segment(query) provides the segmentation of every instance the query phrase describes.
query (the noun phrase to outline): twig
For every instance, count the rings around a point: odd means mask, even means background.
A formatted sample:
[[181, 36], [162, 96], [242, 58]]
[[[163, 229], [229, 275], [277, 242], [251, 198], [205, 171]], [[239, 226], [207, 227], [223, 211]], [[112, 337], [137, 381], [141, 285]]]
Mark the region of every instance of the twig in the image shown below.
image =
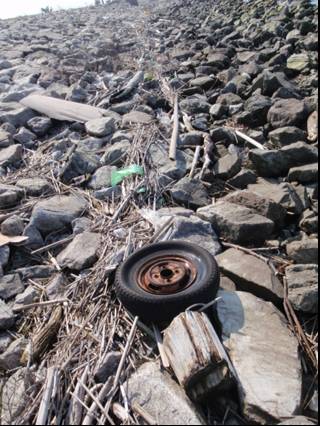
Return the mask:
[[70, 407], [70, 424], [75, 424], [73, 425], [81, 424], [83, 407], [79, 402], [78, 399], [82, 400], [84, 396], [83, 387], [81, 390], [81, 385], [86, 382], [88, 375], [89, 370], [89, 366], [86, 366], [86, 367], [81, 377], [76, 386], [74, 391], [74, 395], [71, 400]]
[[252, 145], [259, 149], [263, 150], [267, 150], [263, 145], [256, 141], [252, 138], [246, 135], [240, 131], [238, 130], [230, 129], [234, 131], [236, 135]]
[[59, 299], [55, 300], [49, 301], [35, 303], [19, 307], [15, 307], [13, 308], [13, 312], [16, 313], [22, 312], [27, 310], [39, 307], [44, 307], [59, 304], [69, 303], [70, 301], [67, 299]]
[[191, 169], [189, 177], [192, 179], [194, 176], [195, 172], [199, 159], [201, 150], [201, 146], [197, 146], [195, 152]]
[[137, 326], [139, 319], [138, 317], [135, 317], [126, 345], [121, 359], [118, 367], [116, 375], [114, 380], [113, 389], [116, 389], [119, 383], [119, 382], [121, 375], [126, 359], [131, 347], [132, 342], [134, 338], [136, 332]]
[[157, 423], [153, 417], [148, 413], [146, 412], [144, 408], [143, 408], [136, 402], [135, 401], [132, 405], [132, 410], [138, 415], [149, 425], [153, 426], [157, 425]]
[[166, 354], [165, 349], [164, 351], [163, 340], [159, 329], [154, 323], [153, 325], [154, 335], [155, 335], [157, 343], [158, 348], [163, 366], [164, 368], [169, 369], [170, 367], [170, 363]]
[[37, 418], [36, 424], [39, 425], [46, 425], [47, 423], [48, 414], [49, 410], [50, 402], [52, 395], [55, 378], [57, 374], [57, 369], [54, 367], [50, 367], [47, 371], [47, 375], [44, 394], [41, 402]]
[[169, 154], [169, 158], [174, 161], [176, 160], [177, 151], [177, 147], [179, 136], [179, 111], [178, 96], [176, 93], [174, 101], [173, 127], [173, 129], [170, 146]]
[[31, 252], [32, 255], [40, 254], [51, 249], [59, 247], [70, 242], [74, 239], [74, 236], [72, 236], [50, 244], [46, 246], [40, 248]]

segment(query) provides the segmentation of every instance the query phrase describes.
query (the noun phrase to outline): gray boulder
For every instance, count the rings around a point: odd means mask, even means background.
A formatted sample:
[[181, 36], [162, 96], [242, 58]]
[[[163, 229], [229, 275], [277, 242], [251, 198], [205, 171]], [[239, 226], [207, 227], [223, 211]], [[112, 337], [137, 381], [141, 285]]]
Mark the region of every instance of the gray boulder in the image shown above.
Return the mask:
[[267, 263], [253, 256], [236, 249], [230, 249], [216, 257], [220, 268], [224, 275], [231, 279], [236, 285], [238, 290], [248, 292], [258, 297], [276, 304], [280, 304], [284, 296], [284, 291], [283, 286], [273, 272]]
[[1, 278], [0, 279], [0, 298], [6, 301], [23, 292], [25, 287], [24, 286], [18, 274], [9, 274], [11, 275], [6, 275]]
[[18, 144], [14, 144], [0, 150], [0, 166], [4, 166], [2, 167], [8, 166], [15, 165], [21, 161], [23, 152], [22, 147], [22, 145]]
[[286, 250], [288, 255], [291, 259], [297, 263], [302, 264], [318, 264], [318, 254], [319, 244], [318, 239], [313, 238], [309, 239], [306, 238], [300, 241], [294, 241], [286, 245]]
[[13, 143], [11, 134], [8, 132], [1, 129], [0, 130], [0, 149], [9, 147], [9, 146]]
[[318, 265], [314, 264], [305, 265], [294, 265], [286, 268], [286, 276], [288, 284], [289, 299], [295, 310], [311, 314], [318, 314]]
[[179, 216], [181, 217], [175, 217], [173, 223], [172, 227], [173, 229], [171, 234], [166, 239], [173, 240], [182, 240], [190, 242], [199, 245], [207, 250], [214, 256], [221, 252], [221, 246], [219, 242], [218, 237], [213, 228], [211, 224], [207, 222], [202, 220], [195, 216], [187, 217]]
[[41, 232], [45, 234], [61, 230], [71, 225], [72, 221], [83, 214], [87, 208], [87, 204], [85, 200], [79, 197], [73, 196], [54, 196], [52, 198], [38, 202], [35, 206], [32, 213], [30, 224], [36, 227]]
[[24, 223], [22, 219], [18, 216], [17, 215], [13, 215], [2, 222], [1, 226], [1, 230], [2, 234], [9, 236], [19, 236], [23, 234], [24, 228]]
[[111, 117], [103, 117], [105, 118], [100, 118], [88, 121], [85, 125], [87, 133], [91, 136], [98, 137], [104, 137], [110, 135], [115, 132], [116, 128], [115, 127], [115, 120]]
[[289, 212], [298, 215], [302, 214], [304, 207], [303, 203], [293, 186], [287, 183], [282, 183], [278, 184], [265, 181], [266, 182], [258, 182], [257, 184], [249, 185], [248, 190], [252, 191], [264, 198], [272, 200], [277, 204], [279, 204]]
[[69, 183], [73, 179], [79, 176], [95, 173], [93, 172], [100, 166], [99, 158], [93, 154], [85, 151], [77, 150], [72, 155], [61, 175], [64, 182]]
[[112, 183], [112, 172], [116, 170], [117, 170], [117, 168], [112, 166], [105, 166], [98, 168], [90, 180], [88, 185], [90, 189], [99, 190], [103, 188], [107, 188], [111, 187]]
[[231, 242], [239, 244], [248, 244], [255, 245], [263, 242], [271, 236], [276, 225], [270, 220], [262, 216], [257, 214], [251, 209], [224, 201], [221, 201], [213, 205], [197, 209], [197, 215], [202, 219], [210, 222], [221, 237]]
[[223, 198], [227, 201], [254, 210], [258, 214], [263, 216], [273, 221], [279, 227], [283, 226], [286, 216], [287, 212], [281, 204], [277, 203], [271, 199], [266, 198], [252, 191], [246, 190], [242, 191], [237, 191], [230, 194]]
[[28, 341], [24, 338], [20, 338], [11, 343], [10, 345], [4, 353], [0, 355], [0, 370], [7, 371], [13, 370], [19, 368], [21, 365], [21, 358], [24, 351], [27, 345]]
[[94, 233], [88, 232], [84, 232], [81, 234], [77, 235], [71, 243], [58, 255], [57, 260], [61, 267], [71, 269], [69, 270], [81, 271], [92, 266], [98, 259], [98, 251], [100, 247], [101, 241], [101, 234]]
[[279, 128], [289, 126], [298, 126], [296, 127], [304, 126], [308, 117], [308, 108], [304, 102], [296, 99], [292, 98], [290, 99], [283, 99], [276, 102], [270, 109], [268, 115], [268, 120], [271, 125], [275, 128]]
[[239, 379], [238, 385], [243, 414], [250, 424], [271, 424], [279, 422], [282, 418], [288, 418], [294, 415], [300, 407], [301, 401], [302, 377], [301, 364], [298, 347], [298, 343], [294, 335], [290, 333], [286, 319], [273, 305], [248, 293], [220, 291], [217, 306], [218, 317], [222, 328], [222, 336]]
[[298, 142], [285, 147], [280, 150], [272, 150], [266, 151], [258, 149], [252, 150], [251, 149], [249, 157], [260, 176], [265, 177], [274, 177], [285, 176], [291, 168], [300, 166], [318, 161], [318, 149], [303, 142]]
[[227, 180], [232, 178], [238, 174], [241, 170], [242, 163], [240, 158], [235, 154], [230, 154], [223, 157], [217, 161], [214, 167], [214, 172], [216, 177], [221, 179], [223, 180]]
[[289, 170], [288, 179], [289, 182], [297, 182], [303, 184], [314, 183], [318, 181], [318, 163], [314, 163], [298, 167], [294, 167]]
[[5, 330], [9, 329], [13, 327], [15, 323], [15, 316], [12, 311], [10, 307], [2, 300], [0, 298], [0, 330]]
[[228, 184], [236, 188], [241, 189], [245, 189], [247, 188], [249, 184], [255, 184], [257, 181], [257, 176], [253, 171], [246, 169], [242, 169], [237, 175], [232, 178], [228, 180]]
[[160, 424], [165, 425], [201, 425], [205, 423], [197, 413], [196, 407], [190, 402], [185, 394], [175, 381], [171, 378], [169, 374], [162, 372], [158, 363], [149, 362], [143, 365], [134, 373], [128, 381], [125, 386], [130, 405], [137, 403]]
[[39, 196], [48, 194], [53, 191], [51, 190], [53, 189], [51, 185], [46, 179], [40, 178], [34, 177], [36, 178], [26, 178], [20, 179], [16, 182], [16, 186], [23, 189], [25, 191], [26, 195], [34, 197], [39, 197]]
[[35, 117], [30, 120], [29, 120], [27, 124], [31, 131], [39, 137], [42, 137], [46, 135], [50, 129], [52, 125], [52, 122], [50, 118], [46, 117]]
[[307, 133], [297, 127], [291, 126], [279, 128], [274, 130], [269, 133], [269, 138], [272, 144], [277, 148], [281, 148], [290, 144], [300, 142], [307, 142]]
[[105, 165], [117, 165], [123, 163], [126, 159], [129, 153], [131, 148], [131, 143], [125, 140], [124, 141], [118, 142], [110, 146], [105, 150], [104, 154], [101, 159], [101, 163]]
[[186, 177], [179, 181], [171, 188], [170, 192], [175, 202], [187, 208], [196, 209], [200, 207], [205, 206], [211, 203], [211, 199], [203, 183], [197, 180]]

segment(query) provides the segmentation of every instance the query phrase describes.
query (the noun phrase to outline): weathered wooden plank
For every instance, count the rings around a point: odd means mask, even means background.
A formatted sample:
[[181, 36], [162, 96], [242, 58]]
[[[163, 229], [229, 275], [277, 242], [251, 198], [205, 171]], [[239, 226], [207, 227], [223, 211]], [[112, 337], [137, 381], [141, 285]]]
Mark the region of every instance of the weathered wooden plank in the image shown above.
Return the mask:
[[231, 376], [229, 365], [229, 361], [214, 329], [206, 314], [197, 312], [189, 311], [182, 314], [175, 318], [164, 334], [164, 348], [171, 366], [180, 384], [186, 391], [191, 398], [195, 400], [201, 400], [211, 393], [219, 387], [230, 382]]

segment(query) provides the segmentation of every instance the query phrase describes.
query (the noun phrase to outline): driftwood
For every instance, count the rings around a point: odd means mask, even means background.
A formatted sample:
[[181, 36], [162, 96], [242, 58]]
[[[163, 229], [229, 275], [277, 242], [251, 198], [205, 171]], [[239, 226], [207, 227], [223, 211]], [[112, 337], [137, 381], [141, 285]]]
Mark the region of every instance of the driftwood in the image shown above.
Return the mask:
[[196, 401], [202, 400], [208, 396], [214, 391], [230, 385], [232, 376], [229, 366], [229, 361], [225, 352], [212, 325], [207, 316], [203, 313], [188, 311], [175, 318], [164, 334], [164, 347], [171, 366], [180, 384], [186, 391], [190, 398]]
[[32, 337], [31, 350], [31, 354], [29, 344], [24, 352], [21, 359], [22, 364], [27, 364], [29, 357], [31, 356], [32, 360], [36, 360], [40, 358], [48, 349], [51, 345], [56, 336], [61, 324], [63, 317], [62, 311], [62, 307], [58, 306], [52, 313], [50, 319], [46, 325], [41, 329], [39, 333]]

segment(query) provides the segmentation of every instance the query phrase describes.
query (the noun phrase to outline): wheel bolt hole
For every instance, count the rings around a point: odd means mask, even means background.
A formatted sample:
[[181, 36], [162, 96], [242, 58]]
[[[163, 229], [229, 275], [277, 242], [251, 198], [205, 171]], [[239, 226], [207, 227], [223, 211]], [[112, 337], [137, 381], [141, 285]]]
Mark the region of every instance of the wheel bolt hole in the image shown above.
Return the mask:
[[174, 274], [172, 270], [166, 268], [161, 271], [161, 277], [165, 279], [171, 279]]

